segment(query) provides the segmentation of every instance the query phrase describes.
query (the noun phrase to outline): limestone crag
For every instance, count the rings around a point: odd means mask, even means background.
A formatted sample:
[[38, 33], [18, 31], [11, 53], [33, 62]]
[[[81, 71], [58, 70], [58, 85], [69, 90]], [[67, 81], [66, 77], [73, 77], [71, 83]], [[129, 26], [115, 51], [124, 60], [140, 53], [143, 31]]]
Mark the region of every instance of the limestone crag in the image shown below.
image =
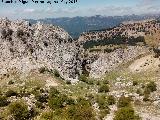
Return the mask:
[[35, 24], [31, 26], [28, 21], [11, 21], [7, 19], [0, 19], [0, 74], [5, 74], [11, 70], [14, 69], [23, 73], [28, 73], [32, 70], [35, 69], [39, 69], [43, 67], [54, 70], [54, 69], [58, 70], [62, 77], [65, 79], [75, 81], [73, 80], [77, 80], [77, 72], [79, 69], [78, 65], [79, 66], [80, 64], [78, 58], [79, 48], [72, 39], [67, 32], [66, 32], [61, 28], [57, 26], [49, 25], [44, 25], [40, 23]]

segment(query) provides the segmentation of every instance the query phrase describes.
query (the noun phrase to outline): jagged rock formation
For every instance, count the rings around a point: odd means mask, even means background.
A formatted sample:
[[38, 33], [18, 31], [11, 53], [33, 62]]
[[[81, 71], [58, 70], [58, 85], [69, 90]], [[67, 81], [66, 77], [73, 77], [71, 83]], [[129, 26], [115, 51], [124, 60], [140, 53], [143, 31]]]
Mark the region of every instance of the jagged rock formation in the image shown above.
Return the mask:
[[10, 21], [7, 19], [0, 19], [0, 74], [5, 74], [11, 70], [14, 69], [21, 72], [26, 74], [32, 70], [41, 68], [42, 67], [46, 67], [46, 68], [54, 70], [54, 69], [58, 70], [62, 77], [66, 79], [74, 81], [75, 80], [77, 80], [77, 75], [79, 68], [79, 64], [78, 55], [79, 49], [72, 39], [69, 35], [69, 34], [59, 27], [50, 25], [44, 25], [40, 23], [35, 24], [31, 26], [29, 22], [23, 21]]

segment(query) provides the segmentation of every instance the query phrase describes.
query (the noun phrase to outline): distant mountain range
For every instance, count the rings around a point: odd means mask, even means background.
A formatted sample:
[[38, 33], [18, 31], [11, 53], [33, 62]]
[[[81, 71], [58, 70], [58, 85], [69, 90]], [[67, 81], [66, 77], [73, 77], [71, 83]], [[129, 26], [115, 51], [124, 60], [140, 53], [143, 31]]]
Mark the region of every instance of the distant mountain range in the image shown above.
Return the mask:
[[48, 18], [35, 20], [33, 19], [24, 19], [30, 22], [32, 24], [37, 23], [35, 22], [39, 21], [46, 24], [52, 24], [57, 25], [61, 27], [67, 31], [73, 38], [78, 38], [81, 33], [84, 32], [98, 30], [110, 28], [114, 27], [125, 21], [134, 21], [148, 19], [152, 19], [159, 18], [160, 14], [156, 14], [152, 15], [134, 15], [116, 16], [107, 16], [107, 17], [99, 15], [88, 17], [75, 17], [71, 18], [67, 17], [59, 18]]

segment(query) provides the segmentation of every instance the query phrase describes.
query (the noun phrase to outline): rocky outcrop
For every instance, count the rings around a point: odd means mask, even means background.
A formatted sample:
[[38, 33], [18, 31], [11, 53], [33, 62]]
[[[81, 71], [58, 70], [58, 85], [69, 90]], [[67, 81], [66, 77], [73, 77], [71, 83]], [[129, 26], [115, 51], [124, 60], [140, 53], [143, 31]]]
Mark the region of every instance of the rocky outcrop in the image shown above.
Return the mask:
[[[154, 27], [158, 29], [160, 24], [154, 21], [141, 24], [140, 23], [130, 24], [123, 25], [104, 32], [99, 32], [95, 34], [99, 36], [98, 38], [93, 38], [94, 34], [93, 33], [85, 34], [79, 38], [78, 44], [70, 37], [70, 35], [61, 28], [57, 26], [50, 25], [46, 25], [39, 23], [31, 25], [26, 21], [10, 21], [7, 19], [0, 19], [0, 74], [5, 74], [14, 69], [15, 70], [26, 74], [33, 70], [37, 70], [43, 67], [53, 70], [55, 69], [59, 71], [60, 75], [65, 79], [73, 81], [73, 82], [78, 80], [78, 74], [84, 69], [90, 72], [90, 76], [96, 78], [101, 76], [105, 74], [105, 73], [114, 69], [122, 63], [127, 62], [146, 52], [147, 51], [145, 47], [130, 46], [126, 49], [118, 49], [110, 53], [99, 53], [95, 55], [89, 56], [86, 60], [83, 56], [84, 49], [81, 51], [82, 46], [78, 46], [81, 44], [81, 39], [83, 41], [96, 39], [103, 39], [104, 36], [112, 38], [117, 35], [126, 36], [130, 36], [128, 32], [132, 32], [139, 36], [135, 31], [142, 31], [144, 27], [150, 29]], [[124, 34], [126, 30], [127, 34]]]
[[146, 53], [150, 51], [145, 47], [133, 46], [128, 46], [128, 48], [126, 49], [118, 49], [113, 52], [104, 54], [105, 53], [100, 54], [98, 60], [97, 60], [91, 64], [90, 76], [94, 78], [98, 78], [105, 74], [107, 72], [111, 71], [119, 66], [120, 64], [125, 63], [126, 63], [133, 60], [137, 57]]
[[66, 32], [61, 28], [56, 26], [50, 25], [44, 25], [40, 23], [35, 24], [31, 26], [28, 21], [10, 21], [7, 19], [0, 19], [0, 74], [5, 74], [11, 70], [14, 69], [21, 72], [26, 74], [33, 70], [43, 67], [54, 70], [54, 69], [58, 70], [62, 77], [65, 79], [74, 81], [77, 80], [77, 74], [79, 70], [80, 63], [78, 58], [79, 48], [72, 39], [67, 32]]

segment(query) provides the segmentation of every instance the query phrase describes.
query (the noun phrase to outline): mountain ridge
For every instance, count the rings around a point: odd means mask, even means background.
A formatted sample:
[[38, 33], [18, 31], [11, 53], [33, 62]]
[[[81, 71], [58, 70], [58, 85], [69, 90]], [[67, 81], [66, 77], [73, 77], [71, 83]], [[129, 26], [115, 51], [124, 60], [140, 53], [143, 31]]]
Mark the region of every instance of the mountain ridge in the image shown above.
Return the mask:
[[34, 24], [38, 21], [39, 21], [46, 24], [52, 24], [57, 25], [61, 27], [67, 31], [73, 38], [78, 38], [79, 36], [82, 32], [86, 32], [92, 30], [96, 30], [110, 28], [114, 27], [125, 21], [136, 20], [141, 20], [153, 18], [159, 18], [160, 15], [158, 14], [136, 15], [132, 14], [134, 15], [117, 16], [103, 16], [99, 15], [87, 17], [81, 17], [79, 16], [71, 18], [70, 17], [56, 18], [47, 18], [35, 20], [33, 19], [24, 19], [26, 20], [33, 24], [34, 22]]

